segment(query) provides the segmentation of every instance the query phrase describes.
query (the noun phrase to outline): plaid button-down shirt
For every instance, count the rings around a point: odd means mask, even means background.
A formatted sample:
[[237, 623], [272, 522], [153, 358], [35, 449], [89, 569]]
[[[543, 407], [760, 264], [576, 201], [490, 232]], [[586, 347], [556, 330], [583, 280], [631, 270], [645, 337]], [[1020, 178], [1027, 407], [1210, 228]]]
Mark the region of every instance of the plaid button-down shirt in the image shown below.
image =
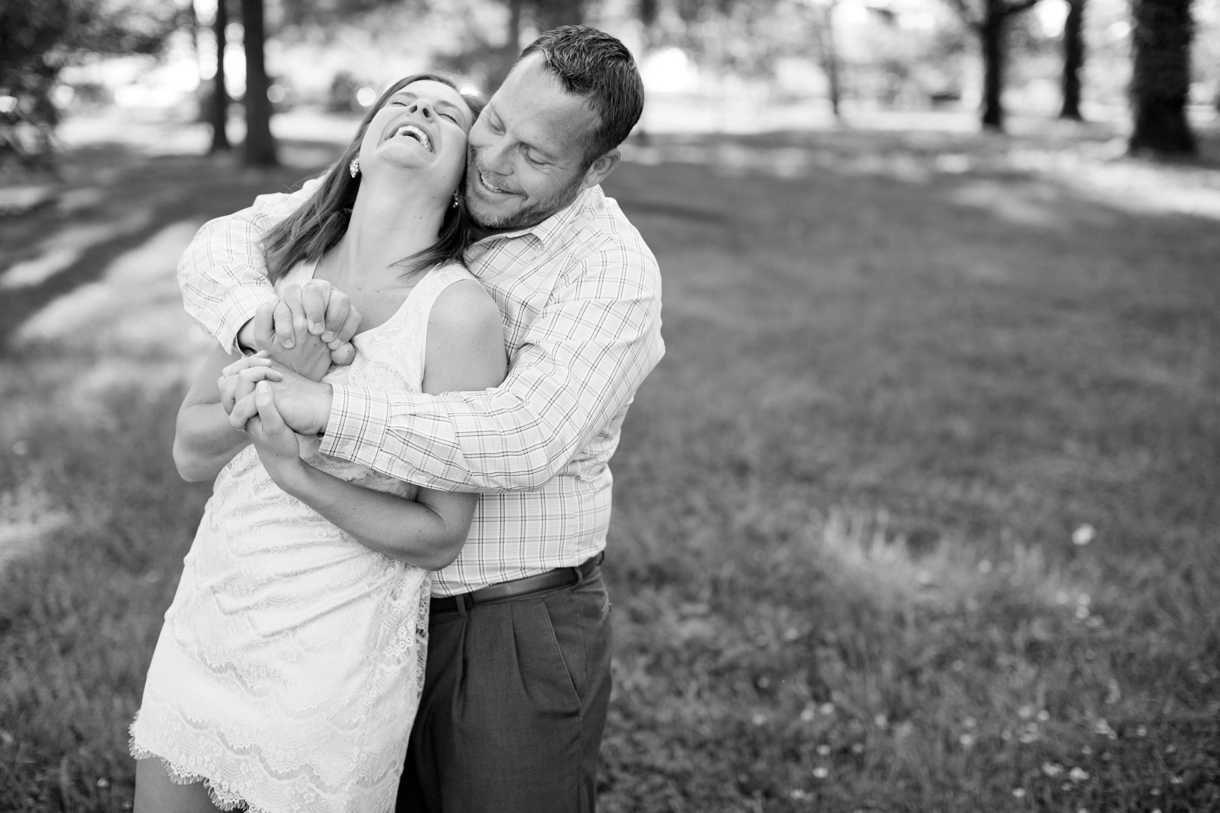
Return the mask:
[[[485, 238], [468, 249], [467, 266], [493, 296], [504, 318], [510, 369], [500, 388], [439, 395], [373, 392], [360, 388], [337, 385], [321, 452], [363, 464], [384, 474], [434, 489], [483, 492], [467, 543], [456, 561], [433, 577], [433, 595], [449, 595], [582, 562], [604, 549], [610, 516], [612, 475], [607, 464], [619, 441], [622, 422], [638, 387], [664, 354], [660, 314], [661, 279], [655, 258], [613, 200], [596, 187], [584, 191], [572, 205], [531, 228]], [[178, 275], [188, 313], [226, 348], [234, 346], [237, 331], [272, 294], [258, 242], [262, 234], [308, 198], [313, 183], [294, 194], [260, 196], [251, 208], [205, 223], [180, 261]]]

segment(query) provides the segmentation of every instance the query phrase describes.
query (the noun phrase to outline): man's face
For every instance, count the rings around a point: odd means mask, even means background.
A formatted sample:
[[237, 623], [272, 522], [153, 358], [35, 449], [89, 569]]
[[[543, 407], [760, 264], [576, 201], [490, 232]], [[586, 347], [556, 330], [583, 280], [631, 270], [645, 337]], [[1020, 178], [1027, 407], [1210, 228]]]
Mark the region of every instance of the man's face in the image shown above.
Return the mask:
[[586, 139], [598, 125], [598, 118], [583, 98], [568, 94], [545, 67], [541, 55], [534, 54], [516, 65], [470, 130], [465, 190], [467, 207], [475, 222], [486, 229], [505, 231], [533, 226], [571, 203], [582, 189], [595, 184], [604, 176], [597, 162], [588, 169], [584, 165]]

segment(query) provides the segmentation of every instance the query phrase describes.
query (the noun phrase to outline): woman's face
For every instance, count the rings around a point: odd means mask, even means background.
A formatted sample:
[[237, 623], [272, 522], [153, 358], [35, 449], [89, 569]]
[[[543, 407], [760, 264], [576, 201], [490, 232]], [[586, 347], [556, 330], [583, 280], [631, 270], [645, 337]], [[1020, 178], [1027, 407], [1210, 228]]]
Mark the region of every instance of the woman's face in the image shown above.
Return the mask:
[[433, 80], [417, 80], [395, 91], [371, 120], [362, 140], [359, 154], [362, 172], [370, 179], [399, 170], [407, 170], [424, 181], [424, 187], [450, 197], [463, 175], [468, 135], [475, 116], [459, 92], [446, 84]]

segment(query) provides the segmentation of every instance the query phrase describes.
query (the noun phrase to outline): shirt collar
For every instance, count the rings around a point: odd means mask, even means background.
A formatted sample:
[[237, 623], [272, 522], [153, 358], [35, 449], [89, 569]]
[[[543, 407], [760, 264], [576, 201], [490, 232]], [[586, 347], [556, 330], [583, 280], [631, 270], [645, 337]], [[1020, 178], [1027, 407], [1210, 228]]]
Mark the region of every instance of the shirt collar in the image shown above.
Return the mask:
[[528, 236], [532, 236], [546, 246], [548, 245], [587, 209], [598, 206], [605, 197], [598, 184], [581, 192], [571, 204], [533, 226], [518, 230], [491, 235], [478, 241], [475, 245], [486, 244], [498, 239], [508, 240]]

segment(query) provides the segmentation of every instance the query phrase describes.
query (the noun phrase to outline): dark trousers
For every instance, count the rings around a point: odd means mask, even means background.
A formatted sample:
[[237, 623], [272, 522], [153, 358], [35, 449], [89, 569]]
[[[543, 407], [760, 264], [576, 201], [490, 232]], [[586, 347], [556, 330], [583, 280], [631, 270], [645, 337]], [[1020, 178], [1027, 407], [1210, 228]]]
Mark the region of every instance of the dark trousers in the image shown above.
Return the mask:
[[609, 600], [599, 570], [578, 584], [543, 593], [432, 613], [424, 690], [412, 733], [397, 802], [397, 813], [590, 813], [594, 812], [598, 752], [604, 728], [611, 689]]

